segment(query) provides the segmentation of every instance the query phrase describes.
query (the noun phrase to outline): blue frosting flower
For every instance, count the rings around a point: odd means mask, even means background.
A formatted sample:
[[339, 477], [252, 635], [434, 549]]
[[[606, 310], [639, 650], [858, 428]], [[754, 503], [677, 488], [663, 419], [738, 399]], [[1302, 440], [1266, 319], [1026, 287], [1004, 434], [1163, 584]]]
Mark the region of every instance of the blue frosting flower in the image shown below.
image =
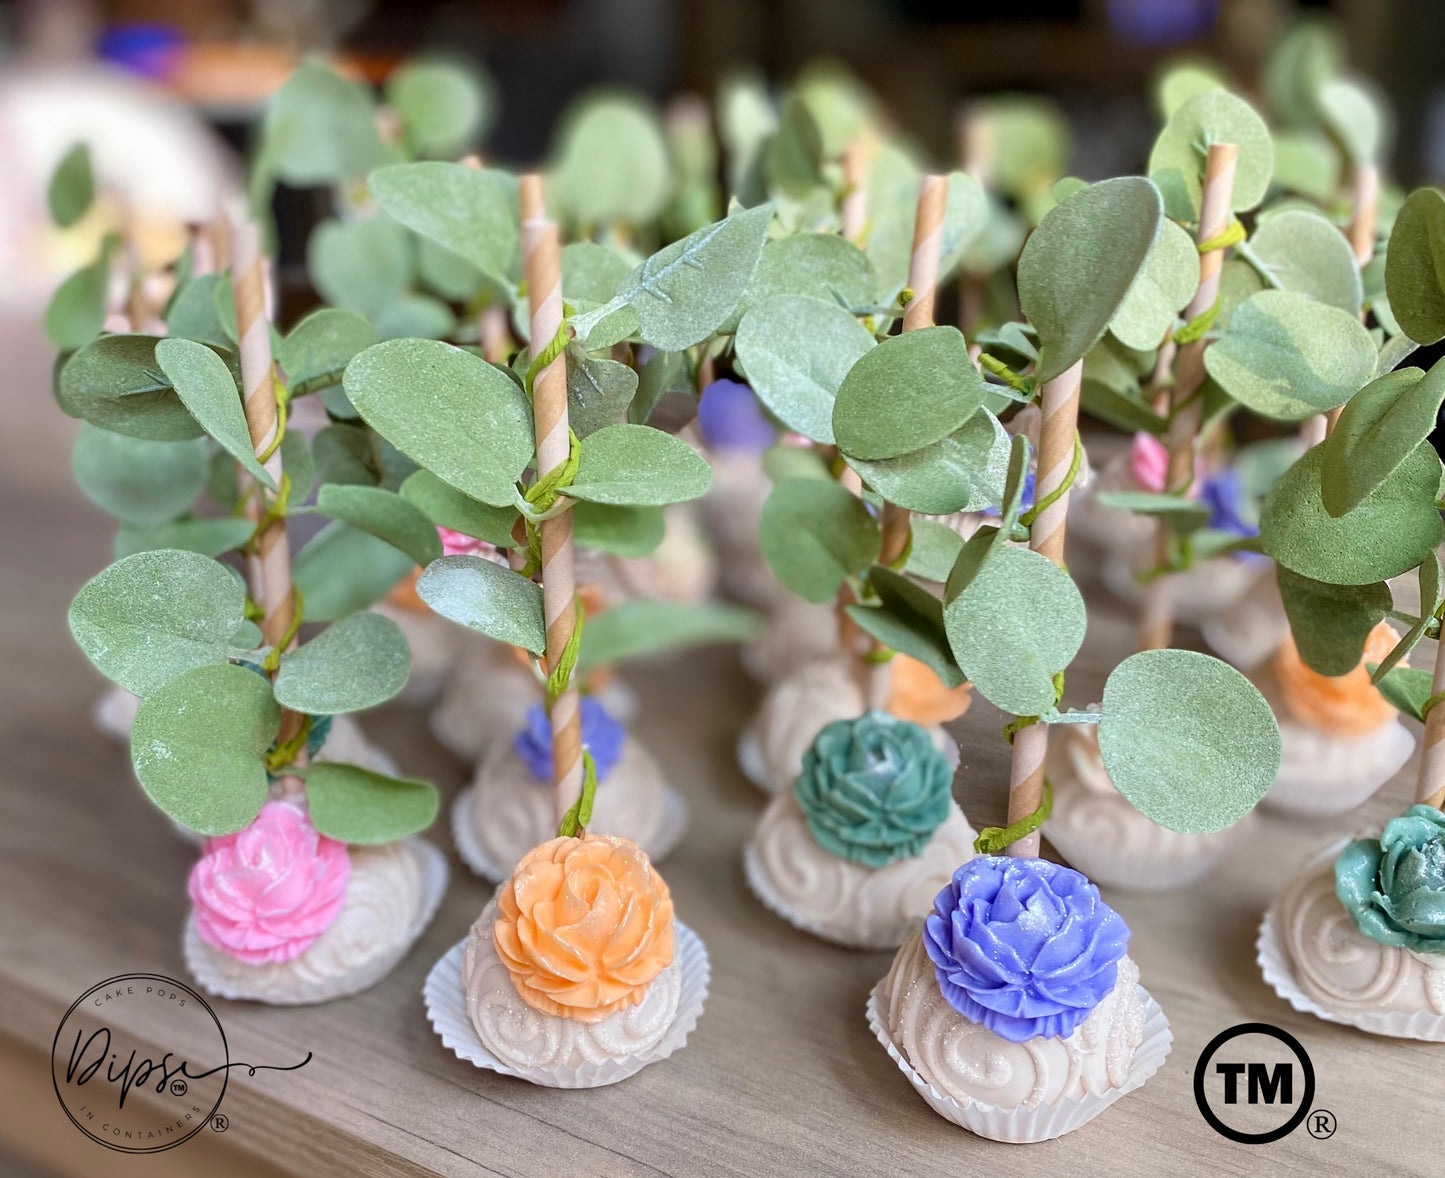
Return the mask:
[[924, 943], [944, 999], [964, 1017], [1015, 1043], [1038, 1037], [1067, 1037], [1115, 987], [1118, 961], [1126, 954], [1129, 931], [1119, 914], [1104, 903], [1097, 888], [1081, 873], [1044, 859], [980, 856], [961, 866], [938, 896], [925, 924]]
[[705, 444], [711, 449], [727, 450], [762, 451], [773, 444], [777, 435], [776, 429], [766, 418], [754, 393], [748, 385], [721, 378], [709, 384], [701, 393], [697, 414], [698, 425]]
[[1362, 934], [1382, 944], [1404, 948], [1420, 953], [1445, 954], [1445, 812], [1419, 803], [1388, 823], [1379, 838], [1359, 839], [1346, 846], [1335, 861], [1336, 894]]
[[[624, 727], [610, 715], [599, 701], [590, 695], [581, 698], [582, 746], [592, 755], [599, 783], [604, 780], [620, 758], [626, 735]], [[534, 777], [550, 784], [553, 779], [553, 772], [550, 723], [544, 707], [539, 704], [527, 709], [525, 727], [514, 737], [514, 748]]]
[[1200, 502], [1210, 510], [1208, 526], [1214, 529], [1231, 532], [1241, 536], [1253, 536], [1259, 533], [1258, 525], [1250, 516], [1245, 489], [1238, 473], [1232, 469], [1226, 469], [1205, 477], [1200, 490]]

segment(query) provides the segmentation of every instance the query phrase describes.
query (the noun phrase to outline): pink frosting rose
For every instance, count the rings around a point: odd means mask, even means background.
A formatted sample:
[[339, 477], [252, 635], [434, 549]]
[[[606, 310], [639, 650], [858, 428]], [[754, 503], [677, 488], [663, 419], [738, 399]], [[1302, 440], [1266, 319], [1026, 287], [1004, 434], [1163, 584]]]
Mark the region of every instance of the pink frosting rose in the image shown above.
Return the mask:
[[208, 944], [250, 965], [293, 960], [306, 951], [341, 913], [351, 866], [346, 844], [319, 834], [302, 811], [285, 801], [268, 802], [251, 824], [239, 832], [207, 840], [203, 856], [189, 874], [188, 892], [194, 907], [197, 932]]
[[1169, 460], [1168, 448], [1158, 439], [1145, 431], [1135, 432], [1130, 450], [1130, 474], [1135, 485], [1141, 490], [1154, 493], [1162, 493], [1166, 485]]
[[489, 558], [496, 552], [495, 545], [451, 529], [438, 526], [437, 531], [446, 556], [465, 555]]

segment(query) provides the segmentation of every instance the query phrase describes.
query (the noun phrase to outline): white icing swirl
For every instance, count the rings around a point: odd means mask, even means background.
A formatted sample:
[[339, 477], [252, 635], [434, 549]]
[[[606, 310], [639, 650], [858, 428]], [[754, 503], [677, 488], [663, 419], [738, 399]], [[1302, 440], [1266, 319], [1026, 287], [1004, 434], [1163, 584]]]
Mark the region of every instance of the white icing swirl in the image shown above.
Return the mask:
[[519, 662], [512, 648], [489, 640], [468, 651], [456, 666], [438, 704], [429, 717], [429, 725], [436, 738], [453, 753], [467, 759], [479, 757], [494, 741], [508, 739], [525, 726], [527, 709], [543, 697], [533, 670]]
[[1126, 1083], [1134, 1053], [1144, 1036], [1145, 1004], [1138, 986], [1138, 969], [1127, 955], [1119, 960], [1116, 986], [1067, 1038], [1041, 1037], [1016, 1044], [965, 1018], [946, 1003], [937, 983], [935, 969], [923, 946], [921, 930], [915, 929], [899, 950], [884, 981], [880, 1001], [889, 1035], [914, 1069], [939, 1092], [964, 1105], [976, 1103], [1008, 1109], [1056, 1105], [1062, 1100], [1101, 1095]]
[[496, 899], [491, 900], [471, 929], [462, 961], [462, 982], [469, 1019], [487, 1051], [502, 1063], [518, 1069], [533, 1068], [560, 1069], [627, 1058], [655, 1047], [666, 1035], [677, 1015], [681, 993], [681, 966], [676, 958], [649, 984], [641, 1002], [597, 1022], [587, 1023], [538, 1011], [523, 1002], [493, 945], [492, 927], [497, 915]]
[[836, 658], [825, 662], [814, 662], [800, 666], [769, 689], [751, 726], [751, 736], [755, 741], [766, 788], [777, 791], [790, 787], [801, 771], [803, 756], [822, 727], [837, 720], [856, 718], [866, 710], [865, 698], [846, 661]]
[[1342, 735], [1303, 724], [1289, 717], [1277, 703], [1277, 692], [1265, 692], [1275, 709], [1282, 741], [1282, 756], [1279, 770], [1263, 802], [1266, 807], [1286, 813], [1313, 816], [1341, 814], [1353, 809], [1368, 799], [1404, 766], [1415, 749], [1415, 736], [1396, 719], [1390, 719], [1380, 729], [1360, 735]]
[[958, 866], [974, 857], [973, 844], [976, 834], [955, 802], [949, 814], [919, 854], [876, 869], [826, 852], [813, 838], [791, 788], [777, 794], [764, 813], [747, 851], [752, 864], [762, 878], [756, 884], [766, 900], [802, 925], [831, 940], [855, 947], [890, 948], [900, 944], [914, 921], [929, 910], [938, 892], [948, 883]]
[[1311, 860], [1280, 895], [1273, 906], [1274, 922], [1299, 988], [1318, 1005], [1340, 1015], [1375, 1014], [1392, 1011], [1445, 1013], [1445, 958], [1433, 959], [1398, 947], [1383, 945], [1361, 934], [1336, 895], [1334, 871], [1335, 846]]
[[395, 966], [425, 926], [444, 887], [444, 873], [439, 881], [433, 873], [446, 870], [439, 852], [418, 840], [404, 840], [381, 846], [350, 846], [351, 867], [343, 906], [337, 918], [304, 953], [291, 961], [253, 965], [242, 962], [202, 941], [189, 921], [184, 944], [187, 960], [202, 986], [225, 997], [283, 1004], [311, 1003], [355, 993], [375, 983]]
[[[524, 854], [556, 835], [553, 785], [534, 777], [509, 741], [495, 743], [479, 765], [473, 784], [471, 820], [479, 843], [489, 860], [504, 876]], [[627, 837], [647, 851], [663, 829], [666, 789], [658, 763], [636, 739], [627, 737], [620, 758], [597, 788], [589, 832]]]
[[761, 637], [743, 647], [742, 659], [746, 670], [760, 681], [771, 683], [780, 680], [799, 668], [818, 662], [837, 662], [839, 655], [839, 626], [833, 606], [808, 602], [790, 594], [769, 611], [766, 630]]

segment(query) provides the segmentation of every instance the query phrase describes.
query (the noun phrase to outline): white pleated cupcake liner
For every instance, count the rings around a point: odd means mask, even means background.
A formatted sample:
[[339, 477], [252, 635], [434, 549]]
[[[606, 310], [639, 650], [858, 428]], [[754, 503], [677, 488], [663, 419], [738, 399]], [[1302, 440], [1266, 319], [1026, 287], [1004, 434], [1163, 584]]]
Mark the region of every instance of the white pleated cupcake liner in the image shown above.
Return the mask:
[[1123, 1096], [1139, 1088], [1159, 1070], [1170, 1051], [1173, 1038], [1166, 1015], [1144, 987], [1137, 987], [1146, 1009], [1143, 1037], [1135, 1051], [1125, 1084], [1100, 1095], [1091, 1094], [1029, 1109], [1022, 1106], [1010, 1109], [979, 1103], [963, 1104], [937, 1090], [914, 1069], [889, 1035], [881, 1010], [882, 979], [871, 991], [866, 1010], [868, 1021], [878, 1039], [926, 1103], [942, 1117], [979, 1136], [1006, 1143], [1035, 1143], [1054, 1139], [1082, 1127]]
[[[457, 794], [450, 812], [451, 828], [455, 846], [462, 861], [473, 873], [496, 885], [508, 877], [514, 864], [501, 867], [483, 846], [477, 834], [474, 816], [475, 787], [467, 787]], [[670, 786], [664, 786], [663, 811], [658, 831], [643, 848], [651, 862], [660, 863], [677, 848], [687, 830], [689, 811], [684, 797]]]
[[1257, 961], [1266, 982], [1297, 1011], [1313, 1015], [1324, 1020], [1351, 1026], [1374, 1035], [1445, 1043], [1445, 1016], [1431, 1011], [1408, 1011], [1337, 1012], [1327, 1009], [1304, 993], [1295, 979], [1287, 954], [1275, 928], [1273, 908], [1266, 911], [1256, 941]]
[[799, 930], [831, 943], [852, 949], [876, 951], [896, 950], [903, 942], [916, 921], [916, 917], [900, 924], [896, 930], [873, 938], [847, 937], [792, 909], [776, 890], [763, 868], [754, 845], [751, 841], [744, 846], [743, 857], [744, 875], [751, 891], [764, 906]]
[[571, 1089], [603, 1087], [626, 1079], [683, 1047], [702, 1013], [710, 983], [710, 961], [702, 940], [679, 920], [674, 925], [675, 952], [681, 968], [681, 992], [677, 1012], [667, 1034], [654, 1046], [624, 1059], [584, 1063], [576, 1067], [545, 1067], [517, 1068], [497, 1060], [484, 1046], [469, 1017], [461, 972], [467, 938], [463, 938], [439, 959], [427, 976], [422, 992], [429, 1021], [445, 1047], [475, 1066], [546, 1087]]
[[[1166, 857], [1117, 846], [1104, 846], [1097, 840], [1081, 836], [1059, 823], [1045, 822], [1042, 833], [1066, 861], [1096, 884], [1121, 891], [1144, 893], [1160, 893], [1188, 888], [1216, 870], [1233, 849], [1233, 840], [1215, 840], [1213, 844], [1187, 857]], [[1055, 809], [1060, 804], [1056, 793]]]
[[[736, 748], [736, 756], [739, 768], [748, 781], [765, 793], [771, 795], [777, 792], [780, 786], [773, 781], [761, 751], [754, 724], [750, 721], [739, 736]], [[956, 772], [961, 762], [961, 752], [955, 740], [940, 726], [924, 729], [929, 733], [935, 747], [948, 761], [952, 770]]]
[[207, 993], [232, 1001], [255, 1001], [276, 1005], [309, 1005], [355, 995], [378, 983], [397, 966], [434, 918], [446, 890], [449, 878], [449, 868], [445, 855], [433, 843], [413, 835], [404, 843], [422, 858], [423, 878], [422, 905], [406, 937], [391, 951], [345, 973], [323, 979], [301, 981], [293, 994], [278, 996], [273, 993], [262, 993], [218, 972], [213, 955], [218, 952], [203, 941], [196, 930], [193, 915], [188, 915], [182, 937], [182, 952], [190, 973]]

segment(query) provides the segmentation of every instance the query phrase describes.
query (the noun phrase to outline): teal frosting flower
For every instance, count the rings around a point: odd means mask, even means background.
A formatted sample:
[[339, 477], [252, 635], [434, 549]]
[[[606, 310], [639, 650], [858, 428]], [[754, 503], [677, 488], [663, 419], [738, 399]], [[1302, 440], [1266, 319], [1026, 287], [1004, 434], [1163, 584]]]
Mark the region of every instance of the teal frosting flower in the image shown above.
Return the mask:
[[953, 770], [922, 727], [877, 710], [856, 719], [833, 722], [822, 729], [804, 756], [802, 771], [795, 784], [795, 794], [814, 840], [829, 853], [878, 869], [896, 860], [917, 855], [949, 814]]
[[1415, 805], [1388, 823], [1379, 839], [1358, 839], [1345, 847], [1335, 862], [1336, 893], [1362, 934], [1378, 942], [1423, 953], [1445, 954], [1445, 812], [1427, 805]]

